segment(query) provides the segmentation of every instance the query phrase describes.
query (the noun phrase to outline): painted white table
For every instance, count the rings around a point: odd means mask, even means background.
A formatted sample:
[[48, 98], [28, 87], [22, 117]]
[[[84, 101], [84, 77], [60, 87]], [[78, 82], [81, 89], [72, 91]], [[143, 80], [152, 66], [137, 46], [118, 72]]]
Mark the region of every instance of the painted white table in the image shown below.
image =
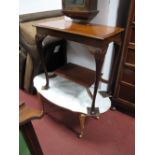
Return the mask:
[[[83, 135], [83, 133], [85, 117], [88, 116], [87, 109], [87, 107], [91, 107], [92, 101], [91, 97], [89, 96], [87, 91], [86, 88], [79, 85], [78, 84], [68, 80], [59, 76], [54, 77], [49, 79], [49, 89], [42, 89], [42, 86], [44, 86], [46, 82], [45, 75], [46, 74], [40, 74], [35, 77], [33, 83], [34, 81], [34, 86], [37, 90], [38, 93], [53, 104], [54, 104], [62, 108], [67, 109], [73, 112], [76, 112], [80, 114], [80, 122], [81, 130], [80, 137], [84, 136]], [[101, 114], [109, 110], [111, 106], [111, 102], [109, 98], [107, 97], [104, 98], [100, 93], [97, 93], [96, 101], [96, 105], [95, 106], [99, 108], [99, 110], [100, 114]], [[93, 92], [93, 88], [91, 89], [90, 87], [90, 91]], [[97, 118], [100, 116], [96, 116]]]

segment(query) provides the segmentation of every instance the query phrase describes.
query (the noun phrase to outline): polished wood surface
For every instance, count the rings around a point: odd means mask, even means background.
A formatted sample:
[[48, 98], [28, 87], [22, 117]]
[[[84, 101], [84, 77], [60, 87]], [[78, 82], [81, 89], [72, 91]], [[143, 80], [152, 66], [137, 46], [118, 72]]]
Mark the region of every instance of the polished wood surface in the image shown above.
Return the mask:
[[67, 64], [61, 67], [55, 71], [53, 72], [57, 75], [59, 75], [72, 81], [76, 82], [85, 87], [90, 87], [95, 81], [95, 71], [89, 69], [81, 66], [70, 63]]
[[58, 31], [69, 33], [77, 35], [86, 36], [91, 38], [95, 38], [101, 40], [103, 40], [111, 37], [112, 36], [116, 35], [123, 31], [123, 29], [122, 28], [106, 26], [105, 25], [91, 24], [79, 24], [71, 21], [63, 20], [58, 20], [60, 21], [56, 21], [46, 22], [34, 25], [35, 26], [39, 28], [45, 28], [53, 30]]

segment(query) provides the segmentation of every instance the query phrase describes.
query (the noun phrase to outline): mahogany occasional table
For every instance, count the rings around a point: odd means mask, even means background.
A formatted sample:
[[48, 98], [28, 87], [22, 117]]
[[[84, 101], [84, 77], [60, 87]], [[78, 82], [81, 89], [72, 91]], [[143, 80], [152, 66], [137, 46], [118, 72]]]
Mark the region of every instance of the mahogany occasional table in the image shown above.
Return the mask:
[[[94, 116], [98, 117], [100, 113], [102, 113], [108, 110], [109, 109], [101, 110], [100, 111], [100, 107], [102, 109], [99, 105], [97, 107], [95, 104], [99, 84], [100, 81], [110, 84], [110, 81], [105, 80], [101, 78], [102, 72], [101, 74], [102, 67], [109, 43], [113, 42], [121, 46], [123, 29], [122, 28], [106, 26], [105, 25], [89, 24], [85, 24], [75, 23], [71, 21], [63, 20], [58, 20], [60, 21], [56, 21], [46, 22], [34, 25], [36, 27], [37, 33], [36, 38], [36, 42], [40, 56], [42, 64], [44, 69], [46, 82], [43, 91], [48, 91], [49, 87], [49, 79], [50, 77], [47, 71], [47, 69], [44, 60], [43, 53], [42, 42], [47, 35], [50, 35], [55, 37], [59, 37], [63, 39], [77, 42], [83, 44], [85, 44], [88, 48], [90, 52], [94, 57], [96, 65], [96, 69], [95, 71], [81, 66], [70, 63], [67, 63], [63, 66], [57, 69], [53, 72], [53, 74], [59, 77], [63, 77], [64, 79], [69, 80], [76, 83], [77, 84], [86, 89], [88, 96], [91, 98], [92, 102], [89, 106], [87, 105], [85, 113], [81, 111], [75, 110], [75, 111], [79, 112], [85, 115], [80, 115], [80, 121], [83, 122], [84, 118], [84, 116], [88, 115], [89, 116]], [[90, 88], [94, 83], [94, 87], [92, 91]], [[37, 90], [41, 91], [36, 84]], [[82, 128], [85, 125], [81, 125], [81, 130]], [[52, 78], [54, 81], [55, 77], [54, 75], [54, 78]], [[82, 137], [82, 133], [81, 131], [81, 135]], [[104, 100], [103, 103], [101, 104], [104, 104]]]

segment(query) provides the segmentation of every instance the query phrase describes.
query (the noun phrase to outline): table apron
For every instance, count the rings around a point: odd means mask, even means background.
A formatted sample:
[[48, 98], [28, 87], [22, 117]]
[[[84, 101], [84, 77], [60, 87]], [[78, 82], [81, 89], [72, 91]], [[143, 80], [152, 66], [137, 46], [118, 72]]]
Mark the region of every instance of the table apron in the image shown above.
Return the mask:
[[50, 35], [56, 37], [60, 37], [60, 38], [72, 41], [76, 41], [75, 42], [83, 44], [88, 45], [99, 48], [103, 49], [101, 48], [103, 48], [105, 43], [106, 43], [110, 44], [109, 43], [114, 41], [115, 39], [119, 37], [119, 34], [116, 34], [115, 36], [107, 38], [108, 39], [104, 39], [102, 40], [97, 38], [93, 38], [86, 36], [84, 36], [76, 34], [67, 33], [62, 31], [60, 33], [60, 31], [42, 28], [37, 28], [37, 35], [41, 36], [45, 36]]

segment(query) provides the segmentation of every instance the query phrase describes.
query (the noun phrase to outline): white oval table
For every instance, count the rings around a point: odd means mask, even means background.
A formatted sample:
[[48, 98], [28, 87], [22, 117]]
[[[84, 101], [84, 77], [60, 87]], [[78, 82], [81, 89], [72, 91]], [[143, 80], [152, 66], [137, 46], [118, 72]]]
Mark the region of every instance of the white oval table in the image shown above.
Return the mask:
[[[46, 74], [40, 74], [35, 77], [33, 81], [35, 87], [38, 93], [50, 102], [60, 107], [80, 114], [79, 116], [80, 122], [81, 131], [79, 137], [81, 138], [83, 135], [84, 125], [86, 116], [90, 116], [89, 115], [87, 111], [87, 107], [91, 107], [92, 102], [92, 98], [89, 95], [86, 88], [79, 85], [78, 84], [68, 80], [59, 76], [54, 77], [49, 79], [49, 89], [42, 89], [42, 86], [44, 86], [46, 82], [45, 75]], [[110, 97], [104, 97], [99, 93], [97, 93], [96, 99], [96, 103], [95, 107], [98, 107], [99, 109], [99, 114], [101, 114], [109, 110], [111, 106], [111, 102], [109, 98]], [[90, 91], [93, 92], [93, 88], [90, 88]], [[95, 117], [99, 119], [99, 115]]]

